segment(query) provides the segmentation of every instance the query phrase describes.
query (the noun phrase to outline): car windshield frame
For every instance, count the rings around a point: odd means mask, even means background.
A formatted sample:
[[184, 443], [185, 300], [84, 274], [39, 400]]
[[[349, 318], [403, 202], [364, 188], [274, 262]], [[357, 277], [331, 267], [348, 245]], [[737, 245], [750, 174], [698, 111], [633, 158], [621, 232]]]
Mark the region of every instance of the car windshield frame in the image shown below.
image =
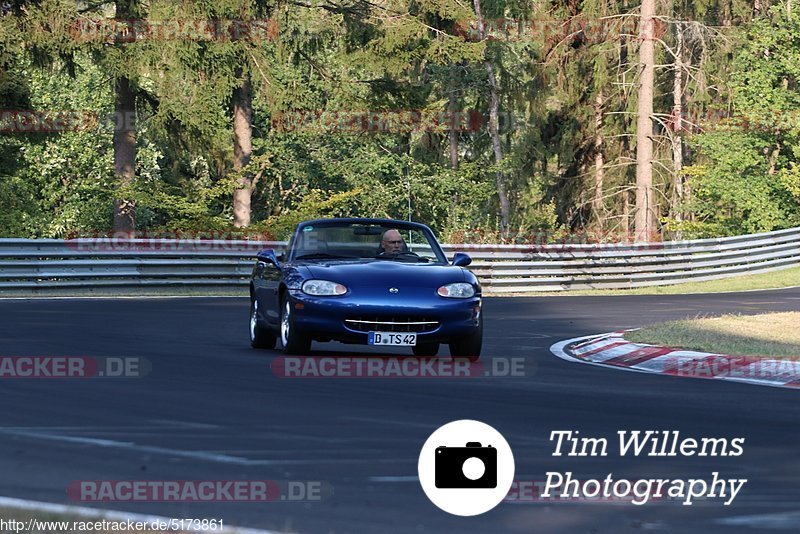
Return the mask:
[[[321, 219], [323, 220], [304, 221], [298, 225], [288, 245], [288, 252], [287, 261], [354, 261], [374, 260], [379, 261], [392, 260], [412, 264], [443, 265], [450, 264], [433, 232], [423, 224], [404, 221], [384, 219]], [[426, 239], [429, 247], [435, 258], [425, 257], [419, 257], [412, 253], [402, 253], [395, 255], [380, 256], [374, 255], [367, 255], [350, 256], [338, 253], [334, 250], [329, 253], [321, 250], [313, 251], [298, 249], [297, 244], [302, 240], [302, 235], [308, 227], [316, 229], [327, 228], [375, 227], [380, 228], [379, 232], [364, 235], [375, 235], [378, 244], [383, 233], [388, 230], [395, 229], [401, 232], [412, 231], [419, 233]]]

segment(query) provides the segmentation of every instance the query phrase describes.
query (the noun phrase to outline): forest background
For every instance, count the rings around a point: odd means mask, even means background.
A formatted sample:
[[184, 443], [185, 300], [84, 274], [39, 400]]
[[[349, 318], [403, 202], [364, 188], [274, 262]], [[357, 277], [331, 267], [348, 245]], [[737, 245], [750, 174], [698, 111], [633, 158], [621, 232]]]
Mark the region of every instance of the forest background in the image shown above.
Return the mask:
[[743, 234], [800, 226], [800, 10], [785, 2], [729, 0], [571, 0], [564, 2], [496, 0], [119, 0], [115, 1], [19, 0], [0, 2], [0, 237], [69, 237], [134, 231], [146, 235], [206, 234], [233, 237], [246, 234], [283, 240], [300, 219], [336, 216], [388, 217], [426, 222], [446, 242], [600, 242], [699, 238]]

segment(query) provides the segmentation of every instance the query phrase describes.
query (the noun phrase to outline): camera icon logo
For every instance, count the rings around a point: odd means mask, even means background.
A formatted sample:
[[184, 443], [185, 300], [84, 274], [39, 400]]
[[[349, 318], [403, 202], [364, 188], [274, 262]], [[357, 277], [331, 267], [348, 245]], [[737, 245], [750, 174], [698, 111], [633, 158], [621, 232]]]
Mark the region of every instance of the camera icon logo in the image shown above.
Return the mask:
[[502, 435], [491, 426], [476, 420], [461, 420], [447, 423], [432, 433], [423, 446], [418, 460], [418, 472], [420, 483], [426, 495], [436, 506], [449, 513], [461, 516], [472, 516], [487, 512], [502, 502], [510, 490], [514, 476], [514, 457], [509, 445]]
[[480, 442], [468, 442], [465, 447], [451, 447], [441, 446], [436, 449], [435, 464], [435, 487], [440, 488], [495, 488], [497, 484], [497, 451], [490, 446], [482, 447]]

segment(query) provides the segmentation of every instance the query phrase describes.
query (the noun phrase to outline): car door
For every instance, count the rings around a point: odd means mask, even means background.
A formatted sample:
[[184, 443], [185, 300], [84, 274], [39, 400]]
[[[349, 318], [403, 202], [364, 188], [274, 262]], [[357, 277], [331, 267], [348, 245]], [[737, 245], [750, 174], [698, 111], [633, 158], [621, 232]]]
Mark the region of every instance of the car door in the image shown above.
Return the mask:
[[277, 327], [279, 323], [279, 311], [278, 292], [281, 276], [281, 269], [275, 264], [269, 261], [259, 261], [254, 269], [253, 278], [253, 283], [255, 291], [255, 296], [258, 300], [261, 317], [271, 326]]

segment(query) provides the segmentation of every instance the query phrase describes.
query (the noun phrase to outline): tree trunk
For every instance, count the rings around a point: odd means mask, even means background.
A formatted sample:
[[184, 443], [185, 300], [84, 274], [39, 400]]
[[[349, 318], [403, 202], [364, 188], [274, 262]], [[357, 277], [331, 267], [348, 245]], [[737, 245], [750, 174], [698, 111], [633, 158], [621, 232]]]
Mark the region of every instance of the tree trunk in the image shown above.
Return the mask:
[[[241, 172], [250, 161], [252, 153], [252, 92], [249, 74], [243, 78], [242, 85], [234, 89], [232, 101], [233, 109], [234, 157], [234, 171]], [[252, 180], [242, 173], [237, 180], [237, 185], [233, 195], [233, 204], [234, 226], [239, 228], [249, 226], [251, 219], [251, 201], [253, 185]], [[240, 79], [242, 75], [241, 68], [237, 74]]]
[[[631, 234], [630, 213], [630, 201], [628, 188], [630, 184], [630, 174], [627, 165], [623, 171], [622, 190], [620, 207], [621, 215], [621, 236], [620, 241], [629, 243]], [[623, 31], [619, 36], [619, 52], [617, 68], [618, 73], [627, 71], [629, 64], [629, 40]], [[626, 155], [631, 153], [631, 144], [629, 135], [622, 135], [621, 144], [621, 152]], [[622, 115], [622, 120], [623, 126], [622, 131], [626, 134], [632, 131], [632, 127], [630, 115], [626, 113]], [[621, 105], [622, 110], [628, 108], [627, 100], [628, 98], [627, 92], [623, 90], [619, 94], [622, 100]], [[622, 5], [622, 12], [628, 12], [629, 8], [628, 4], [628, 0], [623, 0]], [[623, 83], [627, 79], [623, 77]]]
[[[131, 186], [134, 182], [136, 169], [136, 96], [129, 77], [122, 76], [116, 79], [114, 84], [115, 102], [115, 114], [113, 140], [114, 175], [117, 185], [123, 188]], [[113, 228], [115, 232], [122, 232], [131, 233], [135, 231], [135, 202], [129, 199], [119, 198], [114, 200], [113, 219]], [[115, 7], [115, 18], [126, 20], [132, 18], [136, 10], [136, 0], [117, 0]]]
[[[777, 139], [770, 154], [768, 162], [768, 174], [771, 176], [776, 174], [777, 170], [777, 161], [782, 147], [780, 134], [779, 130], [776, 129], [774, 133]], [[781, 84], [784, 92], [788, 91], [789, 83], [788, 77], [783, 77]]]
[[[686, 204], [691, 205], [692, 199], [692, 185], [690, 180], [687, 180], [684, 184], [684, 197]], [[690, 210], [684, 215], [686, 215], [685, 219], [691, 222], [695, 220], [695, 212]]]
[[602, 88], [597, 91], [594, 108], [595, 118], [595, 177], [593, 207], [593, 212], [596, 228], [598, 232], [602, 233], [604, 229], [604, 201], [603, 197], [604, 181], [604, 168], [603, 139], [603, 100], [604, 96]]
[[456, 125], [461, 124], [460, 117], [457, 118], [458, 109], [457, 111], [458, 102], [457, 98], [458, 76], [457, 65], [451, 66], [451, 82], [448, 97], [448, 108], [450, 115], [451, 127], [449, 131], [449, 145], [450, 163], [452, 168], [457, 170], [459, 166], [459, 155], [458, 151], [459, 143], [459, 132]]
[[639, 62], [640, 66], [640, 76], [637, 105], [637, 141], [635, 237], [636, 241], [651, 241], [656, 235], [656, 217], [652, 165], [653, 154], [652, 125], [654, 82], [654, 46], [655, 0], [643, 0], [641, 5]]
[[777, 160], [780, 154], [781, 146], [780, 140], [773, 147], [769, 157], [768, 164], [768, 175], [772, 176], [776, 174], [777, 170]]
[[[679, 23], [677, 27], [677, 34], [676, 55], [674, 68], [673, 89], [673, 121], [672, 144], [674, 180], [672, 209], [673, 217], [679, 224], [683, 219], [682, 204], [684, 199], [682, 170], [683, 166], [683, 145], [682, 110], [683, 88], [682, 84], [683, 64], [682, 60], [683, 50], [683, 26]], [[676, 239], [682, 239], [682, 233], [680, 229], [675, 234]]]
[[[630, 239], [630, 209], [629, 192], [626, 187], [622, 192], [622, 214], [621, 223], [623, 236], [622, 241], [627, 243]], [[627, 184], [624, 185], [627, 187]]]
[[768, 12], [771, 5], [771, 0], [754, 0], [754, 16], [758, 17], [759, 16], [765, 16]]
[[[123, 187], [131, 186], [135, 178], [136, 158], [136, 146], [135, 95], [131, 88], [130, 80], [125, 77], [117, 79], [115, 83], [115, 127], [113, 137], [114, 163], [114, 171], [117, 184]], [[135, 228], [135, 205], [132, 200], [124, 199], [114, 199], [114, 232], [133, 232]]]
[[[503, 158], [501, 142], [499, 132], [499, 97], [497, 83], [492, 63], [487, 59], [484, 64], [490, 87], [490, 96], [491, 102], [490, 106], [489, 131], [496, 164], [500, 164]], [[499, 198], [501, 221], [501, 232], [505, 235], [508, 230], [510, 218], [510, 206], [506, 188], [505, 178], [502, 172], [498, 170], [495, 176], [496, 186]], [[476, 13], [480, 40], [484, 40], [485, 32], [480, 0], [473, 0]]]

